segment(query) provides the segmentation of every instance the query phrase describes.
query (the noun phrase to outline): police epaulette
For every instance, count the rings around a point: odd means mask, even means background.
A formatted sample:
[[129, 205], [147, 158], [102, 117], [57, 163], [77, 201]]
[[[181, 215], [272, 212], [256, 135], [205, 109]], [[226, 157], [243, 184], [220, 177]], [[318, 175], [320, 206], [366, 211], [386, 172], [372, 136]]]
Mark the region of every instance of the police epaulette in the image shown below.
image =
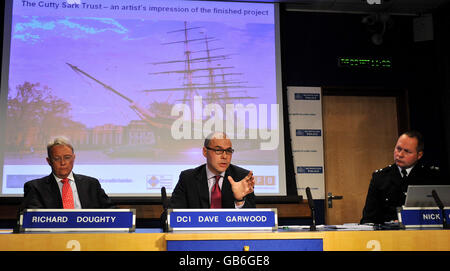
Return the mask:
[[384, 168], [378, 169], [373, 172], [376, 173], [382, 172], [382, 171], [392, 167], [392, 165], [389, 165]]

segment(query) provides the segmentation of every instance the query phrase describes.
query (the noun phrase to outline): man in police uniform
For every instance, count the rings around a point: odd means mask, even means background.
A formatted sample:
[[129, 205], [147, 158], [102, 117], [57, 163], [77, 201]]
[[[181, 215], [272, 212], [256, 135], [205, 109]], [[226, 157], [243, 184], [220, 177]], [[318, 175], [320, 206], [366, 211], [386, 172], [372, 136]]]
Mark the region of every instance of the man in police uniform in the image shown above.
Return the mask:
[[403, 134], [399, 137], [394, 150], [394, 164], [388, 166], [382, 169], [376, 170], [373, 174], [370, 183], [362, 218], [360, 223], [371, 223], [380, 224], [391, 221], [397, 220], [397, 207], [404, 205], [406, 196], [405, 196], [408, 185], [421, 185], [442, 184], [438, 168], [434, 167], [427, 167], [422, 164], [420, 160], [423, 156], [424, 144], [422, 135], [416, 131], [411, 131]]

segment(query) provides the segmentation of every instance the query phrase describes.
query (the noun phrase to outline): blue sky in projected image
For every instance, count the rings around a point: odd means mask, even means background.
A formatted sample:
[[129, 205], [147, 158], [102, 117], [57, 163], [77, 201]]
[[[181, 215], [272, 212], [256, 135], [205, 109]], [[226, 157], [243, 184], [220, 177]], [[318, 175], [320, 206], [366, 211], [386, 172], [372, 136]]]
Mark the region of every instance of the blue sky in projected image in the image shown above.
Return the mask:
[[[150, 64], [154, 62], [184, 59], [184, 44], [162, 45], [162, 43], [183, 40], [182, 32], [172, 33], [166, 32], [183, 29], [183, 21], [158, 21], [139, 19], [120, 19], [85, 17], [14, 16], [12, 28], [10, 78], [9, 85], [13, 93], [16, 86], [26, 81], [34, 83], [38, 82], [51, 88], [54, 95], [72, 104], [71, 116], [75, 120], [83, 123], [90, 127], [110, 123], [125, 125], [131, 120], [138, 118], [126, 101], [112, 94], [90, 79], [71, 70], [65, 63], [69, 62], [145, 106], [155, 101], [167, 101], [174, 103], [183, 97], [183, 92], [156, 92], [146, 93], [141, 90], [175, 87], [182, 87], [183, 75], [152, 75], [148, 73], [170, 70], [179, 70], [185, 68], [183, 63], [160, 65]], [[213, 54], [231, 54], [231, 59], [218, 62], [223, 66], [235, 66], [229, 72], [244, 73], [232, 79], [247, 82], [246, 85], [259, 87], [247, 89], [246, 95], [260, 97], [256, 100], [243, 100], [242, 103], [262, 103], [271, 104], [276, 102], [276, 80], [274, 26], [270, 24], [237, 24], [195, 21], [187, 27], [203, 27], [190, 32], [192, 38], [200, 38], [203, 33], [218, 40], [210, 43], [210, 48], [224, 48], [213, 52]], [[204, 50], [204, 43], [192, 43], [192, 50]], [[246, 93], [235, 93], [240, 97]]]

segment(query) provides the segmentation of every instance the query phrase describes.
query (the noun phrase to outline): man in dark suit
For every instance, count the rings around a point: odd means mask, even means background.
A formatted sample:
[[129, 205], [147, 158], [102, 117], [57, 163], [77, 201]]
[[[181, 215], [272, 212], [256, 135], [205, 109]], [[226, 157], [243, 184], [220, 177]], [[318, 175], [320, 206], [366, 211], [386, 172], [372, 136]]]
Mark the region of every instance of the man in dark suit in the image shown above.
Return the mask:
[[408, 185], [421, 185], [442, 184], [438, 168], [432, 167], [427, 167], [421, 163], [420, 159], [422, 158], [424, 149], [424, 144], [422, 135], [418, 132], [414, 131], [403, 133], [399, 138], [394, 149], [394, 164], [388, 166], [382, 169], [376, 170], [373, 174], [370, 183], [362, 218], [360, 223], [370, 223], [381, 224], [385, 222], [393, 221], [397, 220], [397, 207], [404, 205], [406, 196], [405, 196]]
[[91, 177], [72, 173], [72, 171], [75, 159], [75, 155], [71, 143], [65, 138], [61, 137], [55, 139], [47, 145], [48, 156], [46, 160], [52, 169], [52, 173], [48, 176], [25, 183], [24, 188], [24, 198], [21, 207], [22, 209], [55, 208], [68, 208], [72, 209], [91, 208], [112, 208], [113, 204], [102, 188], [98, 180]]
[[206, 163], [196, 168], [183, 171], [179, 176], [179, 180], [172, 194], [170, 201], [169, 208], [255, 208], [255, 200], [254, 189], [255, 181], [252, 172], [237, 166], [231, 164], [231, 160], [233, 152], [231, 141], [224, 133], [214, 133], [206, 137], [203, 148], [203, 154], [206, 159]]

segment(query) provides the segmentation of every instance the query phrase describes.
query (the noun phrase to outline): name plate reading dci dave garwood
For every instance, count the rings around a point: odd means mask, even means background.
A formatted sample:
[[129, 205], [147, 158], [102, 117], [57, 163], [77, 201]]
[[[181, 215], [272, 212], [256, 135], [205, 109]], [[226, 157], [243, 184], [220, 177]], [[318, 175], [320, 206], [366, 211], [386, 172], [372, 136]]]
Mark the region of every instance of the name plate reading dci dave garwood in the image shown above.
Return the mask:
[[168, 209], [168, 219], [167, 217], [169, 231], [194, 231], [217, 230], [259, 230], [271, 231], [277, 229], [277, 209], [273, 208], [268, 208], [266, 209]]
[[106, 231], [133, 232], [135, 229], [135, 222], [136, 220], [135, 209], [26, 209], [21, 212], [19, 222], [20, 228], [20, 232], [43, 231], [52, 232], [89, 231]]

